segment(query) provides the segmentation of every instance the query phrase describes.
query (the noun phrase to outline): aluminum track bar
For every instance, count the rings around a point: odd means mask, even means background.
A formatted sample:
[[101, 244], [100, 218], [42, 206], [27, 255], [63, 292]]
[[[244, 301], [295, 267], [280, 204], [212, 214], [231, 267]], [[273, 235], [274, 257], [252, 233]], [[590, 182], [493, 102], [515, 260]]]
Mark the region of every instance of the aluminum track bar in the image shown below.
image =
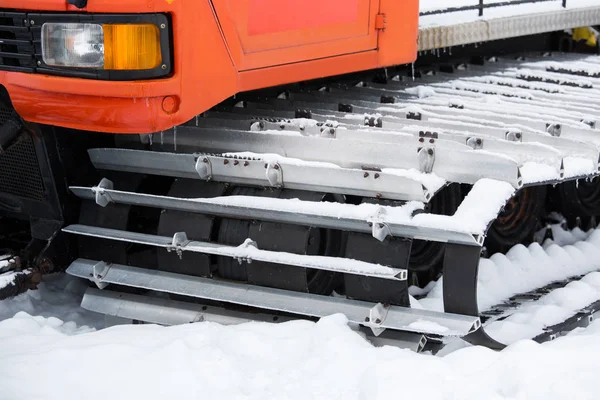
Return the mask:
[[[387, 118], [384, 126], [381, 119], [381, 128], [371, 128], [348, 119], [339, 123], [335, 122], [331, 127], [321, 124], [317, 125], [303, 120], [295, 120], [275, 122], [254, 120], [253, 125], [251, 119], [229, 121], [228, 125], [238, 129], [250, 126], [251, 130], [287, 132], [291, 131], [308, 136], [334, 137], [339, 140], [363, 140], [367, 137], [371, 142], [388, 143], [393, 144], [409, 136], [419, 141], [425, 130], [434, 132], [438, 138], [424, 138], [435, 144], [436, 148], [455, 149], [459, 150], [470, 149], [485, 151], [510, 157], [516, 161], [519, 167], [528, 162], [548, 165], [556, 171], [551, 181], [555, 182], [562, 180], [564, 176], [563, 165], [563, 154], [558, 150], [539, 143], [520, 143], [516, 140], [510, 141], [506, 139], [506, 131], [503, 131], [504, 138], [500, 140], [490, 137], [486, 139], [468, 132], [459, 130], [438, 132], [432, 123], [428, 126], [417, 126], [405, 124], [396, 119]], [[216, 127], [227, 120], [204, 118], [204, 127]], [[595, 172], [593, 167], [589, 172]]]
[[[563, 95], [557, 93], [549, 94], [542, 92], [534, 93], [530, 90], [509, 88], [492, 83], [487, 83], [490, 78], [482, 77], [481, 81], [473, 79], [452, 80], [444, 83], [436, 83], [429, 86], [444, 97], [450, 96], [461, 99], [466, 102], [475, 101], [489, 95], [497, 96], [503, 101], [502, 108], [516, 110], [520, 116], [534, 119], [538, 116], [547, 119], [551, 114], [556, 122], [571, 124], [575, 127], [580, 126], [581, 121], [593, 119], [594, 114], [600, 110], [594, 103], [592, 99], [588, 99], [588, 104], [583, 104], [581, 97]], [[580, 102], [572, 98], [576, 97]], [[526, 111], [522, 108], [526, 106]]]
[[[482, 120], [481, 124], [488, 125], [491, 121], [504, 126], [519, 125], [543, 132], [547, 131], [549, 125], [559, 123], [563, 125], [560, 134], [566, 137], [582, 140], [589, 140], [594, 138], [594, 131], [590, 130], [588, 126], [580, 121], [586, 118], [582, 117], [575, 120], [571, 120], [547, 114], [541, 114], [543, 103], [535, 104], [530, 101], [511, 98], [506, 99], [500, 104], [487, 104], [482, 101], [483, 94], [447, 87], [429, 86], [436, 94], [425, 98], [414, 96], [408, 97], [404, 94], [391, 92], [387, 93], [388, 96], [401, 96], [395, 104], [396, 107], [412, 104], [423, 109], [427, 109], [447, 117], [453, 116], [457, 118], [466, 117], [471, 121]], [[374, 91], [386, 93], [378, 89], [360, 87], [348, 89], [334, 89], [327, 94], [334, 97], [347, 96], [349, 92], [354, 92], [358, 96], [363, 92]], [[365, 95], [364, 100], [373, 99], [374, 95]], [[538, 107], [537, 113], [530, 109]], [[466, 86], [465, 82], [461, 82], [460, 86]], [[453, 108], [446, 106], [453, 103]], [[566, 112], [559, 109], [555, 112]], [[387, 107], [394, 107], [392, 103]]]
[[[491, 83], [473, 82], [478, 78], [470, 77], [460, 78], [451, 74], [443, 74], [422, 77], [409, 84], [391, 81], [384, 85], [365, 83], [353, 86], [341, 85], [333, 85], [328, 92], [321, 92], [323, 97], [329, 94], [356, 97], [365, 101], [378, 101], [382, 96], [386, 96], [389, 100], [394, 99], [398, 103], [414, 100], [415, 96], [409, 91], [422, 87], [427, 87], [435, 91], [435, 96], [428, 97], [442, 98], [447, 102], [457, 98], [462, 98], [464, 102], [475, 101], [485, 95], [494, 95], [501, 96], [504, 107], [513, 107], [520, 115], [534, 119], [547, 108], [560, 112], [563, 116], [553, 118], [560, 122], [561, 120], [575, 124], [583, 118], [589, 118], [590, 114], [583, 111], [590, 110], [595, 111], [594, 101], [588, 102], [580, 97], [572, 96], [568, 98], [560, 93], [547, 94], [543, 92], [537, 93], [535, 97], [529, 90], [508, 88]], [[527, 109], [523, 109], [522, 105], [528, 105]]]
[[[437, 131], [435, 124], [417, 126], [402, 123], [390, 118], [383, 123], [381, 128], [371, 128], [359, 125], [340, 124], [335, 128], [325, 128], [325, 131], [321, 132], [322, 127], [316, 126], [311, 128], [294, 122], [290, 123], [285, 122], [277, 123], [263, 123], [264, 130], [294, 131], [301, 133], [317, 136], [326, 134], [334, 137], [339, 140], [364, 140], [367, 136], [370, 141], [382, 143], [397, 143], [400, 137], [412, 136], [416, 141], [427, 132], [432, 132], [437, 138], [423, 138], [427, 141], [431, 140], [437, 146], [452, 149], [451, 143], [462, 145], [456, 149], [469, 148], [507, 156], [515, 160], [520, 168], [527, 162], [547, 165], [554, 169], [556, 173], [551, 181], [561, 181], [564, 176], [563, 157], [567, 155], [552, 147], [535, 142], [523, 143], [519, 140], [507, 140], [507, 131], [503, 132], [505, 138], [499, 139], [486, 135], [477, 135], [467, 131], [451, 130]], [[590, 173], [596, 172], [596, 166], [594, 161], [590, 161]], [[597, 157], [591, 159], [597, 160]]]
[[419, 180], [418, 174], [410, 174], [416, 178], [409, 177], [410, 171], [397, 171], [396, 174], [382, 171], [374, 173], [359, 169], [341, 168], [333, 164], [303, 162], [299, 160], [292, 160], [281, 157], [264, 159], [252, 157], [229, 157], [206, 154], [186, 154], [109, 148], [89, 150], [90, 159], [96, 168], [101, 169], [205, 180], [271, 187], [304, 190], [398, 200], [428, 202], [438, 188], [434, 187], [430, 190], [425, 185], [426, 179]]
[[436, 217], [444, 220], [451, 217], [428, 215], [430, 225], [421, 225], [411, 220], [410, 215], [416, 208], [412, 203], [402, 207], [393, 207], [365, 204], [358, 206], [347, 204], [299, 201], [262, 198], [258, 199], [247, 196], [234, 196], [210, 199], [188, 199], [120, 191], [99, 187], [90, 188], [84, 187], [70, 187], [71, 191], [80, 198], [93, 200], [102, 205], [110, 203], [126, 204], [200, 213], [226, 217], [305, 225], [329, 229], [337, 229], [371, 234], [380, 240], [384, 240], [388, 235], [434, 241], [456, 243], [473, 246], [481, 246], [483, 239], [483, 232], [473, 233], [456, 229], [435, 228]]
[[[511, 16], [507, 16], [490, 19], [479, 19], [474, 21], [440, 26], [423, 27], [430, 21], [435, 21], [436, 16], [430, 17], [421, 17], [418, 44], [419, 51], [431, 50], [463, 45], [537, 34], [557, 31], [584, 26], [592, 26], [600, 24], [600, 6], [585, 7], [554, 10], [556, 11], [528, 13]], [[448, 14], [448, 18], [452, 18], [452, 14]]]
[[[353, 107], [353, 113], [347, 113], [340, 119], [333, 121], [348, 129], [366, 129], [362, 124], [365, 120], [365, 115], [382, 115], [381, 122], [384, 129], [404, 132], [413, 134], [418, 131], [429, 131], [444, 134], [450, 131], [454, 134], [463, 134], [466, 138], [477, 137], [489, 137], [497, 139], [552, 147], [561, 154], [563, 158], [570, 157], [585, 158], [593, 161], [596, 169], [600, 155], [595, 145], [542, 133], [534, 130], [487, 126], [474, 122], [465, 122], [457, 120], [451, 120], [433, 115], [421, 115], [421, 120], [413, 119], [407, 119], [408, 112], [392, 105], [374, 104], [371, 108], [359, 107]], [[275, 99], [280, 104], [275, 108], [289, 110], [304, 108], [313, 112], [313, 118], [322, 124], [331, 119], [322, 117], [327, 113], [327, 109], [337, 109], [340, 103], [317, 103], [289, 100]], [[214, 127], [222, 121], [233, 129], [248, 129], [258, 121], [247, 114], [226, 113], [226, 115], [221, 114], [216, 118], [202, 118], [204, 127]], [[284, 121], [277, 122], [261, 121], [266, 129], [279, 130], [297, 130], [299, 123]], [[340, 130], [336, 130], [335, 136], [341, 138], [344, 133]], [[235, 116], [235, 121], [219, 118]], [[326, 109], [314, 108], [315, 104]], [[267, 103], [263, 110], [269, 110]], [[307, 126], [305, 133], [309, 131]]]
[[[467, 102], [454, 103], [455, 108], [442, 105], [442, 103], [448, 104], [445, 100], [438, 98], [434, 100], [420, 99], [416, 99], [410, 102], [423, 110], [430, 116], [480, 124], [485, 126], [527, 128], [540, 133], [549, 132], [556, 136], [592, 144], [596, 146], [600, 145], [600, 139], [597, 131], [591, 129], [582, 123], [577, 126], [570, 124], [556, 122], [557, 118], [548, 117], [548, 119], [544, 119], [537, 117], [530, 118], [517, 115], [506, 115], [511, 111], [506, 109], [505, 113], [501, 113], [489, 110], [475, 102]], [[558, 126], [557, 132], [553, 132], [552, 130], [554, 126]]]
[[315, 101], [330, 101], [346, 102], [370, 109], [372, 113], [393, 113], [397, 110], [402, 115], [408, 115], [407, 106], [414, 112], [422, 110], [427, 116], [435, 117], [448, 121], [472, 123], [490, 127], [503, 128], [513, 127], [530, 129], [539, 133], [548, 132], [549, 127], [559, 126], [558, 131], [553, 134], [566, 138], [600, 145], [600, 140], [594, 131], [582, 122], [566, 120], [551, 115], [541, 116], [537, 113], [528, 113], [528, 103], [515, 105], [511, 108], [504, 103], [505, 113], [497, 112], [498, 105], [491, 107], [483, 103], [476, 93], [436, 88], [436, 95], [428, 98], [408, 97], [404, 94], [402, 98], [394, 104], [381, 103], [378, 96], [355, 93], [351, 94], [349, 89], [336, 89], [332, 92], [304, 93], [298, 95], [294, 93], [293, 97], [305, 98], [314, 96]]
[[[306, 137], [301, 135], [277, 132], [252, 132], [222, 129], [205, 129], [180, 125], [177, 129], [177, 146], [184, 146], [188, 149], [200, 149], [207, 152], [220, 153], [252, 152], [260, 154], [271, 153], [287, 157], [305, 160], [332, 163], [345, 168], [363, 169], [364, 167], [371, 168], [414, 169], [425, 172], [431, 172], [448, 181], [452, 182], [472, 184], [483, 178], [493, 179], [508, 182], [516, 188], [523, 186], [517, 162], [508, 157], [474, 150], [436, 149], [430, 158], [423, 152], [417, 150], [427, 147], [412, 138], [394, 144], [371, 142], [367, 137], [363, 140], [339, 140], [334, 138]], [[172, 135], [166, 135], [165, 143], [172, 144]]]
[[[111, 264], [85, 259], [76, 259], [66, 271], [71, 275], [90, 280], [96, 283], [121, 285], [216, 301], [229, 303], [294, 314], [320, 318], [339, 313], [346, 315], [350, 322], [365, 325], [376, 330], [387, 329], [443, 336], [463, 336], [473, 332], [482, 327], [479, 318], [460, 315], [394, 306], [386, 306], [361, 301], [316, 295], [237, 283], [227, 282], [117, 264]], [[379, 321], [371, 321], [373, 315], [378, 315]]]
[[389, 267], [365, 262], [334, 257], [301, 255], [274, 251], [260, 250], [255, 242], [248, 240], [239, 246], [234, 246], [205, 242], [188, 240], [184, 232], [176, 233], [172, 238], [168, 237], [83, 225], [75, 224], [62, 229], [65, 232], [78, 235], [137, 244], [159, 247], [175, 252], [181, 256], [183, 252], [190, 252], [229, 257], [236, 259], [240, 262], [245, 262], [259, 261], [297, 267], [322, 270], [356, 275], [367, 276], [383, 279], [403, 281], [407, 279], [407, 270]]
[[[169, 326], [198, 322], [212, 322], [224, 325], [233, 325], [255, 321], [274, 323], [279, 323], [297, 320], [297, 318], [273, 314], [237, 311], [211, 305], [206, 305], [147, 296], [138, 295], [92, 288], [88, 288], [85, 293], [80, 306], [87, 310], [103, 314], [108, 316]], [[382, 332], [379, 336], [375, 336], [369, 328], [360, 330], [368, 340], [377, 346], [389, 345], [405, 349], [409, 349], [418, 353], [424, 350], [428, 341], [427, 337], [421, 334], [409, 332], [391, 331]]]
[[549, 97], [542, 94], [534, 96], [529, 91], [521, 90], [514, 92], [512, 88], [506, 88], [491, 84], [461, 80], [429, 85], [441, 98], [448, 100], [452, 98], [462, 99], [466, 103], [479, 101], [489, 95], [498, 96], [503, 102], [500, 106], [505, 109], [517, 111], [520, 117], [532, 119], [548, 119], [565, 124], [569, 124], [574, 127], [583, 126], [581, 121], [593, 118], [594, 113], [600, 111], [591, 101], [587, 106], [572, 103], [558, 94], [553, 94]]

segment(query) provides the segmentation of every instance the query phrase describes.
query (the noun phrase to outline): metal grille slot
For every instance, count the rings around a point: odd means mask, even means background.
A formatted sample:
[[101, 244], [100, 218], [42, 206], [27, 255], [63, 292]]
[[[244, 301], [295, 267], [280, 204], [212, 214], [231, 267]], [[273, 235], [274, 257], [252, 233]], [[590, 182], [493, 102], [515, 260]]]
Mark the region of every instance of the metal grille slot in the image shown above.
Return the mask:
[[33, 72], [35, 67], [35, 50], [32, 33], [27, 21], [27, 17], [25, 13], [6, 12], [0, 12], [0, 70], [5, 70], [21, 72]]
[[[34, 144], [33, 138], [28, 134], [23, 134], [16, 142], [0, 155], [0, 192], [10, 194], [29, 199], [43, 201], [45, 191]], [[0, 109], [0, 121], [2, 118], [4, 109]]]

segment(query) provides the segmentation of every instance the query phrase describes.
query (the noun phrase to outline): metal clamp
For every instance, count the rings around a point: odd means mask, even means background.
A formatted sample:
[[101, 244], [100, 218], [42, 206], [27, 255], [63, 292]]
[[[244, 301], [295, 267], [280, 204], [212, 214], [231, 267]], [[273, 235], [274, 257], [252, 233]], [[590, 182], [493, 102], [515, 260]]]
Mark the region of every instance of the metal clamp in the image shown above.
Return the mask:
[[103, 178], [98, 185], [92, 188], [95, 194], [95, 200], [96, 204], [102, 207], [106, 207], [111, 201], [109, 195], [104, 191], [105, 189], [112, 190], [114, 187], [113, 182], [105, 178]]
[[522, 141], [522, 132], [517, 130], [511, 130], [507, 132], [506, 133], [505, 137], [507, 141], [520, 142]]
[[467, 146], [471, 147], [472, 149], [477, 150], [483, 149], [483, 139], [478, 137], [468, 137], [466, 141]]
[[561, 124], [557, 123], [547, 123], [546, 126], [546, 131], [552, 136], [556, 137], [560, 137], [562, 132], [562, 128]]
[[432, 172], [435, 161], [435, 147], [423, 147], [418, 149], [418, 153], [419, 169], [421, 172], [430, 173]]
[[271, 163], [265, 164], [266, 170], [266, 177], [269, 182], [271, 186], [278, 188], [283, 188], [283, 178], [282, 169], [279, 163], [273, 162], [269, 162]]
[[[258, 248], [257, 242], [249, 238], [248, 238], [238, 247], [241, 248], [249, 248], [251, 247], [255, 249], [259, 249]], [[240, 265], [244, 262], [251, 264], [253, 260], [252, 259], [252, 258], [248, 256], [246, 257], [238, 257], [236, 258], [238, 262]]]
[[212, 166], [211, 162], [209, 158], [205, 156], [199, 156], [197, 160], [195, 165], [195, 169], [201, 179], [209, 181], [212, 177]]
[[379, 207], [376, 212], [375, 216], [369, 219], [369, 223], [372, 229], [372, 236], [376, 239], [382, 242], [389, 236], [391, 236], [391, 230], [387, 224], [384, 221], [383, 217], [386, 213], [385, 208]]
[[365, 325], [371, 329], [373, 333], [376, 337], [380, 335], [386, 330], [383, 328], [381, 326], [387, 317], [389, 309], [389, 306], [384, 305], [381, 303], [379, 303], [369, 310], [369, 316], [365, 320]]
[[185, 248], [190, 242], [185, 232], [178, 232], [174, 234], [174, 235], [170, 246], [167, 247], [167, 251], [175, 251], [181, 260], [182, 254]]
[[90, 275], [90, 281], [94, 282], [99, 289], [103, 289], [107, 287], [109, 283], [102, 281], [110, 269], [111, 265], [105, 262], [101, 261], [94, 265], [92, 269], [92, 273]]

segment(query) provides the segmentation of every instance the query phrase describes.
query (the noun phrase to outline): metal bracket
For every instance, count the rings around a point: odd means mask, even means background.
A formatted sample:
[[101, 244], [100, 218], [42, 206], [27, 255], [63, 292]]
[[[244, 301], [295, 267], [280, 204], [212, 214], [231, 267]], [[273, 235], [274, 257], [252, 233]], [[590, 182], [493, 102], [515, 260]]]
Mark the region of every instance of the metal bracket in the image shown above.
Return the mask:
[[[247, 248], [251, 247], [257, 249], [258, 249], [258, 247], [257, 242], [252, 240], [253, 239], [247, 238], [244, 243], [243, 243], [238, 247], [243, 248]], [[251, 264], [253, 260], [252, 259], [251, 257], [238, 257], [237, 260], [240, 265], [244, 262]]]
[[562, 128], [561, 124], [557, 123], [547, 123], [546, 126], [546, 131], [552, 135], [550, 136], [559, 137], [560, 137], [562, 132]]
[[482, 138], [474, 137], [468, 137], [466, 141], [467, 146], [468, 146], [476, 150], [484, 149], [483, 148], [483, 140]]
[[96, 204], [102, 207], [106, 207], [111, 201], [110, 197], [104, 192], [104, 189], [112, 190], [114, 187], [113, 182], [105, 178], [103, 178], [97, 186], [93, 188], [95, 195], [95, 200]]
[[102, 281], [110, 269], [111, 265], [105, 262], [99, 262], [93, 266], [92, 271], [90, 275], [90, 280], [96, 284], [99, 289], [104, 289], [110, 284]]
[[370, 127], [375, 127], [382, 128], [383, 126], [383, 119], [381, 116], [369, 115], [365, 115], [364, 120], [364, 125]]
[[512, 130], [507, 132], [506, 133], [506, 140], [516, 142], [521, 142], [522, 140], [522, 131]]
[[381, 326], [387, 317], [389, 309], [389, 306], [386, 306], [381, 303], [379, 303], [369, 310], [369, 317], [365, 318], [366, 326], [368, 326], [376, 337], [380, 335], [385, 331], [385, 328], [381, 328]]
[[588, 125], [590, 128], [595, 129], [596, 127], [596, 121], [587, 119], [583, 119], [580, 121], [584, 124]]
[[432, 172], [435, 161], [435, 147], [423, 147], [418, 149], [418, 153], [419, 169], [421, 172], [430, 173]]
[[271, 163], [265, 164], [266, 170], [266, 176], [271, 186], [278, 188], [283, 187], [283, 175], [281, 166], [277, 163]]
[[375, 216], [368, 221], [372, 229], [372, 236], [376, 239], [382, 242], [389, 236], [391, 236], [391, 230], [387, 224], [383, 222], [383, 218], [381, 217], [385, 215], [385, 209], [378, 207], [377, 211]]
[[195, 169], [200, 177], [202, 179], [208, 181], [212, 179], [212, 165], [209, 158], [204, 156], [199, 156], [197, 160], [195, 165]]
[[168, 248], [167, 246], [167, 251], [175, 251], [181, 260], [182, 254], [184, 249], [190, 241], [187, 237], [186, 233], [184, 232], [178, 232], [174, 234], [171, 244]]

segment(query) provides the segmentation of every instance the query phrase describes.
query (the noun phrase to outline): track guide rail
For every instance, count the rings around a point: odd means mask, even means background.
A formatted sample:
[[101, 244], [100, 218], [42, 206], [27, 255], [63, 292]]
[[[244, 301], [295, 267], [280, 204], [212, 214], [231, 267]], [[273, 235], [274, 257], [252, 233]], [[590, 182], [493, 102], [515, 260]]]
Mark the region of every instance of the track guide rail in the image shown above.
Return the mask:
[[[480, 328], [481, 323], [478, 317], [474, 317], [395, 306], [385, 306], [367, 302], [281, 290], [244, 284], [237, 284], [209, 279], [151, 270], [117, 264], [106, 264], [100, 269], [96, 267], [100, 262], [86, 259], [76, 259], [67, 270], [69, 274], [104, 284], [114, 284], [176, 294], [276, 311], [319, 318], [339, 313], [344, 314], [351, 322], [367, 326], [376, 330], [389, 329], [440, 336], [464, 336]], [[379, 320], [371, 321], [373, 315], [379, 316]], [[101, 277], [94, 273], [102, 269]]]
[[[341, 168], [335, 165], [320, 164], [291, 160], [281, 157], [273, 160], [250, 157], [233, 157], [205, 154], [184, 154], [123, 149], [90, 149], [90, 158], [96, 167], [101, 169], [153, 174], [157, 175], [235, 183], [262, 186], [332, 193], [398, 200], [428, 202], [434, 194], [421, 182], [407, 176], [399, 176], [403, 171], [394, 172]], [[434, 193], [440, 187], [433, 187]]]
[[335, 257], [302, 255], [258, 249], [257, 244], [249, 239], [239, 246], [234, 246], [189, 240], [183, 232], [176, 233], [172, 238], [161, 236], [75, 224], [64, 228], [64, 232], [78, 235], [145, 245], [163, 248], [169, 251], [174, 251], [181, 256], [183, 252], [191, 252], [236, 258], [240, 263], [244, 262], [260, 261], [284, 265], [343, 273], [374, 277], [383, 279], [405, 281], [407, 277], [407, 270], [395, 268], [354, 260]]
[[228, 217], [305, 225], [329, 229], [344, 230], [371, 234], [379, 240], [383, 240], [388, 236], [402, 237], [443, 242], [458, 243], [470, 246], [480, 247], [484, 241], [483, 231], [479, 232], [462, 231], [454, 228], [435, 228], [436, 218], [445, 221], [445, 225], [449, 226], [448, 219], [453, 217], [430, 215], [426, 216], [428, 225], [422, 224], [412, 221], [410, 215], [420, 208], [414, 203], [399, 207], [380, 206], [371, 204], [365, 204], [358, 206], [347, 204], [263, 198], [258, 203], [250, 196], [233, 196], [209, 199], [189, 199], [121, 191], [99, 186], [97, 187], [70, 187], [71, 191], [80, 198], [94, 200], [101, 205], [112, 203], [135, 205], [201, 213], [224, 217]]
[[[297, 320], [297, 318], [273, 313], [261, 313], [245, 311], [232, 310], [213, 305], [206, 305], [161, 298], [145, 296], [92, 288], [87, 288], [81, 303], [83, 309], [123, 319], [140, 321], [170, 326], [198, 322], [212, 322], [224, 325], [233, 325], [255, 321], [274, 323], [279, 323]], [[370, 328], [359, 327], [359, 329], [371, 343], [377, 346], [390, 345], [405, 349], [409, 349], [418, 353], [426, 349], [428, 338], [422, 334], [410, 332], [393, 331], [387, 330], [376, 336]]]

